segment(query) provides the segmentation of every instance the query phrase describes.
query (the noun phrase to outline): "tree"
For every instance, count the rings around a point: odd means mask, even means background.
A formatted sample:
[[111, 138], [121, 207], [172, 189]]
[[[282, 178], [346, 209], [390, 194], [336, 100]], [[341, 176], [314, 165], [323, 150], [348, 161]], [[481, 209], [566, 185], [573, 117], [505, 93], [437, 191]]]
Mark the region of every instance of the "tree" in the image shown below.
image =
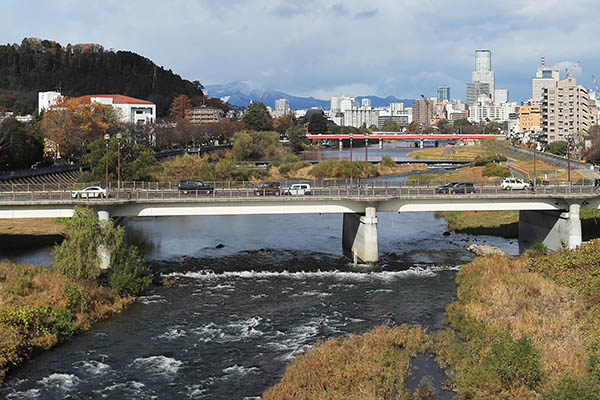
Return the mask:
[[268, 131], [272, 129], [272, 119], [268, 110], [266, 106], [261, 102], [249, 104], [242, 118], [242, 122], [243, 122], [247, 125], [248, 129], [256, 131]]
[[436, 125], [439, 130], [439, 132], [444, 134], [446, 133], [450, 133], [449, 121], [446, 119], [440, 119], [437, 123]]
[[286, 134], [295, 151], [302, 150], [308, 142], [306, 138], [306, 131], [304, 127], [299, 125], [297, 125], [289, 128], [286, 132]]
[[591, 147], [584, 152], [584, 158], [585, 160], [594, 164], [600, 164], [600, 126], [596, 125], [589, 130], [588, 134], [591, 139]]
[[399, 132], [402, 130], [402, 126], [398, 123], [392, 120], [386, 120], [382, 127], [382, 130], [386, 132]]
[[279, 143], [279, 134], [276, 132], [240, 131], [235, 134], [233, 140], [233, 147], [232, 151], [234, 159], [238, 161], [251, 160], [282, 160], [286, 153], [286, 149]]
[[[151, 177], [151, 169], [157, 162], [151, 149], [139, 144], [132, 143], [125, 132], [120, 142], [121, 147], [120, 151], [121, 181], [138, 181], [149, 180]], [[83, 174], [81, 180], [86, 182], [99, 181], [104, 181], [105, 177], [106, 149], [106, 142], [102, 137], [89, 144], [89, 152], [83, 159], [92, 165], [92, 170]], [[118, 142], [116, 135], [112, 135], [109, 141], [109, 150], [108, 154], [109, 166], [109, 179], [113, 181], [117, 180], [118, 151]]]
[[0, 123], [0, 170], [10, 170], [24, 168], [29, 168], [34, 164], [42, 159], [43, 155], [43, 140], [41, 136], [34, 126], [22, 124], [13, 118], [9, 118]]
[[57, 108], [49, 110], [44, 113], [41, 125], [41, 130], [47, 138], [51, 139], [59, 145], [61, 153], [71, 159], [80, 159], [86, 151], [88, 144], [117, 129], [119, 121], [118, 111], [111, 106], [98, 103], [89, 103], [88, 99], [81, 98], [67, 100]]
[[284, 115], [273, 119], [273, 130], [277, 131], [280, 135], [285, 133], [292, 125], [292, 120], [290, 116], [288, 115]]
[[185, 112], [193, 107], [192, 102], [188, 96], [181, 94], [175, 98], [171, 104], [170, 109], [170, 115], [171, 119], [177, 121], [185, 119]]
[[311, 115], [308, 126], [308, 130], [311, 134], [315, 135], [324, 134], [327, 132], [327, 126], [326, 121], [322, 113], [316, 112]]
[[556, 142], [552, 142], [546, 149], [546, 152], [558, 155], [563, 156], [567, 154], [567, 142], [565, 141], [554, 141]]

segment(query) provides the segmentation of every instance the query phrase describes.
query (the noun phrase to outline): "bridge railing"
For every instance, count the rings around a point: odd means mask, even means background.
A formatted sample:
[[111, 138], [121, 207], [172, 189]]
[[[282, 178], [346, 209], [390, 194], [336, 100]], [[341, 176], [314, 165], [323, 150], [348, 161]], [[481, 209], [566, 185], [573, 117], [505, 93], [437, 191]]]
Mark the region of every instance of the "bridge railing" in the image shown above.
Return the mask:
[[[442, 191], [435, 185], [401, 185], [396, 182], [382, 181], [363, 182], [362, 184], [343, 184], [343, 182], [330, 182], [326, 181], [321, 184], [317, 181], [311, 189], [311, 195], [301, 196], [306, 199], [315, 198], [348, 198], [353, 199], [416, 196], [453, 196], [460, 195], [465, 196], [488, 195], [492, 197], [500, 195], [509, 196], [530, 195], [534, 196], [555, 195], [600, 194], [599, 188], [589, 185], [549, 185], [539, 186], [533, 190], [503, 190], [497, 185], [476, 185], [471, 189], [467, 189], [453, 193]], [[99, 199], [109, 201], [120, 200], [187, 200], [201, 199], [209, 201], [213, 199], [238, 199], [287, 197], [285, 189], [278, 191], [266, 191], [256, 190], [255, 185], [248, 185], [243, 182], [239, 185], [229, 183], [218, 185], [211, 192], [195, 191], [180, 191], [173, 187], [166, 187], [147, 185], [143, 187], [114, 189], [109, 190], [109, 199]], [[84, 203], [99, 200], [95, 198], [73, 198], [73, 190], [61, 190], [0, 191], [0, 201], [70, 201], [74, 200]]]

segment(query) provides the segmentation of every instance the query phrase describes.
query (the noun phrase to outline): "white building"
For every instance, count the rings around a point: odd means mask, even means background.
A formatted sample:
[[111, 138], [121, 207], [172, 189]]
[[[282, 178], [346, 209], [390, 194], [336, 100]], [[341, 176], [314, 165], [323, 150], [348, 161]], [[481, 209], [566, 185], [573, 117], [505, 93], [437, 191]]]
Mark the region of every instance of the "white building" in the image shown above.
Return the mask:
[[506, 89], [495, 89], [494, 96], [494, 101], [496, 104], [507, 103], [509, 102], [509, 97], [508, 90]]
[[44, 111], [49, 109], [52, 106], [57, 104], [62, 96], [60, 92], [51, 91], [47, 92], [38, 92], [38, 114], [40, 114]]
[[549, 67], [545, 66], [545, 57], [541, 57], [541, 63], [537, 70], [536, 75], [532, 80], [532, 102], [535, 104], [540, 104], [542, 100], [543, 96], [543, 88], [554, 88], [557, 84], [560, 79], [560, 74], [559, 70], [557, 66]]
[[287, 115], [290, 113], [290, 109], [289, 102], [287, 99], [283, 98], [275, 100], [275, 106], [274, 113], [275, 117], [279, 117]]
[[469, 108], [469, 122], [478, 123], [490, 121], [499, 122], [507, 122], [511, 113], [515, 113], [517, 105], [517, 102], [509, 103], [503, 103], [496, 105], [486, 96], [482, 95], [477, 103]]
[[361, 107], [364, 108], [371, 108], [371, 100], [368, 98], [363, 98], [361, 102]]
[[330, 111], [333, 113], [342, 112], [353, 107], [357, 106], [356, 99], [352, 97], [344, 96], [333, 96], [330, 100]]
[[126, 123], [141, 124], [150, 124], [156, 122], [156, 105], [148, 101], [138, 99], [122, 95], [89, 95], [82, 98], [89, 99], [90, 103], [98, 103], [111, 106], [117, 110], [121, 121]]

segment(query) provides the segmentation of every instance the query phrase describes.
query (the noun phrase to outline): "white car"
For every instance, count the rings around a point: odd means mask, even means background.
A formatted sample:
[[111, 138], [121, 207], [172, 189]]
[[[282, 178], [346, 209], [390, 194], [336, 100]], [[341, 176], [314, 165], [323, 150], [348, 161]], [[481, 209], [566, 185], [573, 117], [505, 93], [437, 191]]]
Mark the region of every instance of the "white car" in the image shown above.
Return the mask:
[[289, 188], [284, 190], [284, 194], [286, 195], [299, 196], [308, 195], [312, 195], [311, 187], [309, 184], [305, 183], [300, 183], [296, 184], [292, 184]]
[[72, 192], [72, 198], [76, 199], [77, 198], [107, 198], [108, 194], [107, 190], [98, 186], [91, 186], [85, 188], [81, 190], [76, 190]]
[[532, 189], [532, 185], [530, 183], [526, 182], [521, 179], [513, 178], [506, 178], [502, 180], [500, 187], [504, 190], [519, 190]]

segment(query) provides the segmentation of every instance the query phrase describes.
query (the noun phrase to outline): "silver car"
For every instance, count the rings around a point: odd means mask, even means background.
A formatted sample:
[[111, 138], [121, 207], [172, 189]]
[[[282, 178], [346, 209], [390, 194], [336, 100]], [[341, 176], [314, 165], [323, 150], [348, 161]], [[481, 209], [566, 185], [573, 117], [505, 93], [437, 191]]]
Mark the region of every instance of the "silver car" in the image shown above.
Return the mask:
[[83, 198], [107, 198], [108, 194], [107, 189], [102, 188], [98, 186], [91, 186], [85, 188], [81, 190], [76, 190], [72, 192], [72, 199]]

